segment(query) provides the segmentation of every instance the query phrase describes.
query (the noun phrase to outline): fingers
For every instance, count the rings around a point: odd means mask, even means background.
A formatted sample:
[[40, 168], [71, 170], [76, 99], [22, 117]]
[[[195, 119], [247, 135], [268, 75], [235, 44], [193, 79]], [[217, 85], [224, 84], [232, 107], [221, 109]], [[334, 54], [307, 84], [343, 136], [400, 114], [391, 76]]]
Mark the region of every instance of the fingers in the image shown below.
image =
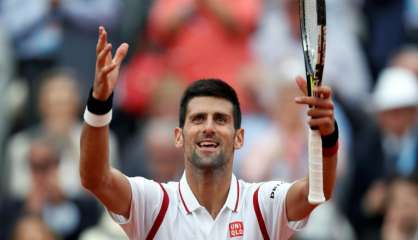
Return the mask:
[[[310, 106], [314, 106], [316, 108], [332, 109], [335, 107], [334, 106], [331, 99], [332, 95], [332, 91], [330, 87], [326, 86], [319, 86], [314, 88], [314, 91], [316, 96], [311, 97], [307, 96], [303, 96], [297, 97], [295, 98], [295, 102], [299, 104], [306, 104]], [[306, 82], [305, 85], [306, 87]]]
[[111, 54], [112, 46], [110, 43], [106, 43], [108, 44], [98, 53], [97, 60], [97, 65], [100, 69], [101, 68], [105, 65], [108, 58], [109, 54]]
[[105, 76], [115, 69], [118, 65], [114, 63], [110, 63], [112, 64], [105, 66], [102, 70], [100, 74], [103, 76]]
[[100, 26], [99, 29], [99, 33], [98, 42], [96, 48], [96, 55], [100, 55], [99, 54], [103, 49], [106, 46], [107, 42], [107, 33], [104, 27], [102, 26]]
[[334, 105], [330, 99], [331, 98], [325, 99], [324, 99], [316, 97], [300, 96], [302, 97], [297, 97], [295, 98], [295, 102], [298, 104], [303, 104], [307, 105], [312, 106], [315, 108], [324, 109], [328, 109], [332, 110], [334, 109]]
[[310, 108], [307, 113], [308, 115], [309, 116], [313, 118], [330, 117], [332, 118], [334, 114], [333, 110], [328, 109]]
[[107, 74], [108, 74], [115, 69], [118, 65], [112, 62], [111, 63], [103, 66], [98, 69], [97, 74], [98, 79], [106, 79]]
[[124, 43], [120, 45], [117, 50], [114, 58], [112, 62], [116, 64], [116, 65], [120, 65], [123, 60], [127, 54], [129, 46], [127, 43]]
[[[325, 86], [318, 86], [314, 87], [314, 89], [315, 95], [320, 97], [321, 98], [328, 98], [332, 96], [332, 91], [330, 87], [323, 85]], [[305, 95], [307, 95], [307, 83], [305, 79], [301, 76], [297, 76], [296, 79], [295, 79], [299, 89]]]
[[332, 95], [332, 91], [330, 87], [323, 85], [325, 86], [314, 87], [314, 89], [315, 95], [319, 97], [319, 98], [326, 99], [330, 98]]
[[296, 77], [296, 82], [299, 88], [304, 95], [295, 98], [295, 102], [298, 104], [308, 105], [310, 107], [307, 113], [308, 116], [310, 116], [308, 123], [311, 128], [318, 128], [322, 136], [330, 135], [335, 129], [334, 122], [334, 104], [332, 100], [332, 91], [330, 87], [326, 86], [315, 86], [313, 90], [314, 90], [315, 96], [306, 96], [307, 90], [307, 84], [304, 78], [300, 76]]
[[109, 97], [113, 90], [117, 81], [119, 73], [119, 68], [121, 63], [127, 54], [128, 48], [128, 44], [124, 43], [118, 48], [113, 59], [112, 58], [112, 45], [108, 42], [108, 38], [107, 33], [104, 27], [100, 26], [98, 40], [96, 48], [96, 67], [93, 96], [97, 99], [101, 100], [105, 100]]
[[307, 95], [307, 84], [304, 78], [300, 76], [297, 76], [296, 78], [296, 82], [298, 86], [298, 87], [303, 94], [306, 95]]
[[[333, 132], [334, 126], [334, 118], [324, 117], [322, 118], [310, 118], [308, 121], [309, 126], [312, 127], [319, 128], [321, 132], [321, 136], [322, 135], [326, 135]], [[322, 132], [324, 132], [326, 133], [322, 133]], [[331, 130], [328, 129], [333, 129]]]

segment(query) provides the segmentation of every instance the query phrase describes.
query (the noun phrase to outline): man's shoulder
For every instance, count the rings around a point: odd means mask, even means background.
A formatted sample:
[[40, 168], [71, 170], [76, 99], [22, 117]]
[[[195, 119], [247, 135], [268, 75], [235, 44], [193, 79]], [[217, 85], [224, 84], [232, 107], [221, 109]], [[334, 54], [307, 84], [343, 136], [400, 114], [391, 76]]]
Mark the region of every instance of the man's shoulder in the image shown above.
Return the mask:
[[175, 181], [164, 182], [160, 182], [140, 176], [137, 176], [133, 177], [127, 177], [130, 183], [132, 189], [136, 189], [140, 192], [161, 192], [162, 195], [164, 190], [165, 191], [170, 195], [174, 195], [177, 191], [179, 182]]
[[274, 199], [277, 194], [279, 194], [284, 191], [287, 192], [287, 190], [290, 186], [292, 184], [284, 181], [277, 180], [261, 182], [247, 182], [244, 180], [240, 179], [239, 182], [244, 196], [252, 196], [258, 189], [258, 193], [260, 196], [260, 198], [264, 198], [263, 195], [267, 197], [267, 198], [271, 198]]

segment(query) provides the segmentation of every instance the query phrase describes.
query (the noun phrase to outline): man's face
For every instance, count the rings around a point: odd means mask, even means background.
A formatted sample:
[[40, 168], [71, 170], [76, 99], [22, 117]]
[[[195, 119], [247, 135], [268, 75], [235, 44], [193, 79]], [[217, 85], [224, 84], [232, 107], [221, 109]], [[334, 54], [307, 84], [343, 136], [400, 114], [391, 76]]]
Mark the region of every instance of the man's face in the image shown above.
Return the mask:
[[385, 132], [389, 134], [401, 137], [408, 131], [416, 124], [418, 109], [417, 107], [402, 107], [404, 108], [399, 108], [383, 111], [378, 113], [378, 120], [380, 125]]
[[195, 167], [202, 169], [216, 169], [224, 167], [227, 164], [232, 162], [234, 150], [241, 148], [243, 141], [243, 129], [234, 129], [233, 109], [233, 105], [225, 99], [213, 97], [195, 97], [190, 100], [187, 107], [185, 122], [183, 129], [177, 127], [175, 132], [176, 138], [176, 147], [184, 147], [184, 152], [186, 159], [186, 165], [190, 163]]

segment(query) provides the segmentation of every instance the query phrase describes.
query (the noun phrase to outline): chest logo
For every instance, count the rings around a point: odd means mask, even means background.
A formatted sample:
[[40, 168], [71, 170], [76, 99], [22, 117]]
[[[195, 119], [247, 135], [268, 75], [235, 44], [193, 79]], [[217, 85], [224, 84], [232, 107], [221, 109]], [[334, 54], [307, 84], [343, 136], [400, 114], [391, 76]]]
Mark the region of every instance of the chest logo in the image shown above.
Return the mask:
[[243, 236], [244, 230], [243, 226], [243, 222], [241, 221], [234, 221], [236, 222], [231, 222], [229, 225], [229, 234], [231, 238], [236, 237], [238, 237]]

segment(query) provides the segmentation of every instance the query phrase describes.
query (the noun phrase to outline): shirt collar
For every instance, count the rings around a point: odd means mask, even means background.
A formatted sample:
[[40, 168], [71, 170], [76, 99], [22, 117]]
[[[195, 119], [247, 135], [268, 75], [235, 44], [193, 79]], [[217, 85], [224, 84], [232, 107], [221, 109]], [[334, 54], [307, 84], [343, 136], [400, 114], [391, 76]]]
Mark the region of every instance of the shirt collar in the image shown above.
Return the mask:
[[[185, 173], [184, 173], [179, 183], [179, 192], [181, 204], [185, 211], [187, 215], [194, 211], [201, 207], [202, 207], [199, 203], [192, 191], [187, 181]], [[233, 212], [237, 212], [241, 193], [239, 181], [237, 179], [234, 174], [232, 174], [229, 193], [226, 201], [225, 206], [232, 210]]]

